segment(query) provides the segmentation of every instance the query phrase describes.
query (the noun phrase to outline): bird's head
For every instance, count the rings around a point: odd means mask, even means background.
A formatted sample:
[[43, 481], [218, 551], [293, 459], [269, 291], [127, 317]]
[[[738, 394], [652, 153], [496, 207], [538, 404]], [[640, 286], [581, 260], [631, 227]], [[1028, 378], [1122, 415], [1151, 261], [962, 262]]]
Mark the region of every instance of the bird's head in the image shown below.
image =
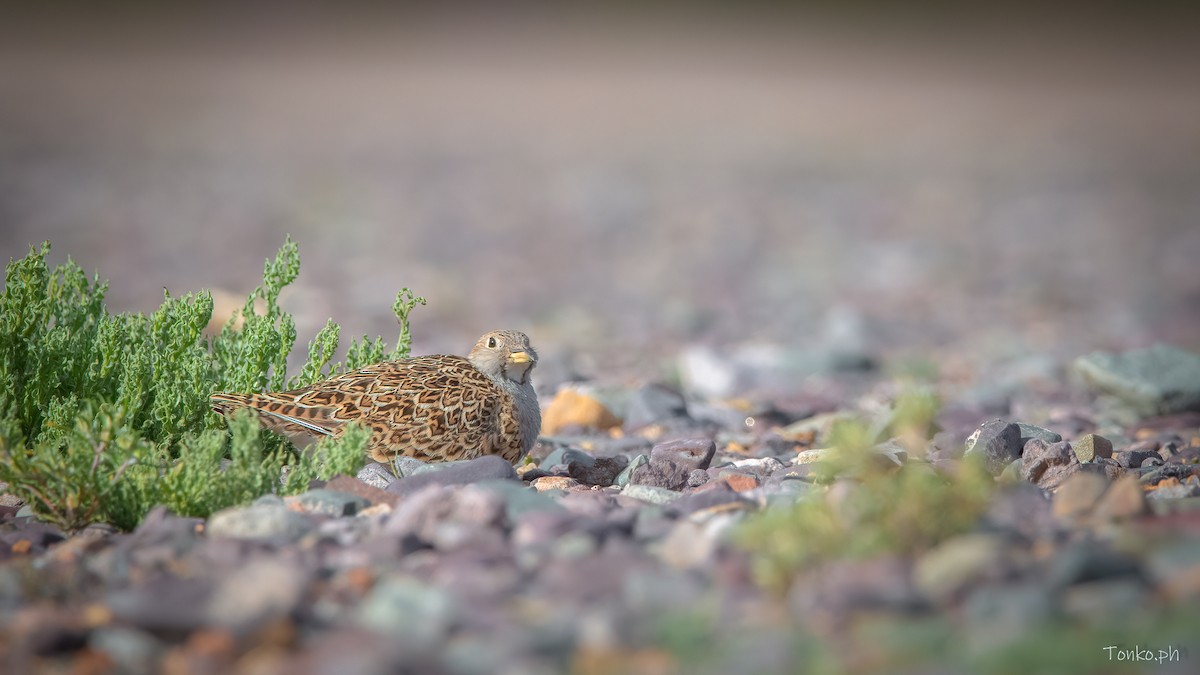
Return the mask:
[[468, 360], [484, 374], [495, 379], [506, 379], [519, 384], [527, 384], [531, 370], [536, 366], [538, 358], [536, 352], [530, 344], [529, 338], [523, 332], [502, 330], [489, 332], [481, 337], [468, 355]]

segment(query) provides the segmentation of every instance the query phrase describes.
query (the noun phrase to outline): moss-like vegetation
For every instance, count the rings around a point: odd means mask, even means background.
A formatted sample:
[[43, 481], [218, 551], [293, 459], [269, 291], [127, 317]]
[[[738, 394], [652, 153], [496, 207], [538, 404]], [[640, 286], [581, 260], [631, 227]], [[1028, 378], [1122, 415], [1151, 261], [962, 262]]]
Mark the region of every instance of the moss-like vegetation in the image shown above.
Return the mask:
[[[863, 421], [844, 421], [836, 423], [830, 434], [830, 458], [822, 462], [816, 474], [823, 483], [836, 483], [829, 491], [800, 501], [790, 508], [772, 508], [751, 517], [737, 532], [737, 543], [752, 554], [755, 573], [761, 584], [784, 592], [794, 577], [810, 565], [841, 559], [860, 559], [882, 554], [916, 554], [973, 527], [985, 509], [995, 482], [979, 463], [965, 460], [955, 476], [942, 475], [923, 462], [910, 461], [898, 467], [875, 448], [880, 433]], [[928, 438], [937, 402], [929, 394], [913, 393], [899, 396], [886, 428], [913, 443], [915, 437]]]
[[281, 291], [296, 279], [300, 266], [298, 246], [289, 239], [265, 268], [263, 282], [247, 299], [239, 318], [232, 316], [215, 338], [203, 333], [212, 316], [213, 302], [208, 292], [166, 298], [153, 314], [109, 313], [104, 302], [108, 284], [88, 277], [72, 260], [52, 270], [47, 266], [48, 243], [7, 265], [0, 312], [0, 482], [32, 506], [37, 516], [70, 530], [100, 520], [128, 529], [134, 527], [151, 507], [160, 503], [183, 515], [202, 516], [269, 492], [294, 493], [306, 488], [310, 480], [353, 471], [360, 465], [368, 434], [358, 429], [299, 454], [283, 437], [261, 431], [249, 415], [228, 422], [209, 409], [208, 396], [217, 391], [249, 392], [301, 386], [375, 361], [407, 357], [410, 344], [409, 311], [425, 301], [403, 288], [393, 306], [401, 327], [396, 348], [387, 350], [381, 338], [352, 341], [345, 363], [332, 364], [341, 329], [331, 320], [309, 344], [308, 359], [298, 375], [287, 378], [287, 361], [297, 338], [294, 320], [278, 304]]

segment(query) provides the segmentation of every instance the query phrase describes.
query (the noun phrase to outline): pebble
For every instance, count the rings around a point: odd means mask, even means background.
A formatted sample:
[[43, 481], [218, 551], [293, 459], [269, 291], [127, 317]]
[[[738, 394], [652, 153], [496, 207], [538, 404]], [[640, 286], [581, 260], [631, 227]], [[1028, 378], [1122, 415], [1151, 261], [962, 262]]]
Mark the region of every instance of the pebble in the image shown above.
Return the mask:
[[1021, 478], [1044, 489], [1053, 490], [1063, 483], [1068, 477], [1080, 469], [1080, 464], [1077, 456], [1068, 442], [1061, 441], [1048, 444], [1039, 438], [1033, 438], [1026, 443], [1022, 455]]
[[399, 479], [389, 485], [386, 491], [400, 495], [410, 495], [427, 486], [434, 485], [463, 485], [488, 480], [519, 480], [515, 470], [511, 464], [498, 456], [489, 455], [448, 466], [440, 470], [422, 472]]
[[983, 424], [967, 439], [964, 457], [980, 456], [985, 460], [985, 465], [992, 474], [998, 476], [1014, 460], [1019, 458], [1022, 450], [1020, 429], [1018, 425], [999, 419], [993, 419]]
[[534, 480], [529, 484], [538, 492], [545, 492], [551, 490], [567, 490], [580, 487], [580, 482], [570, 477], [558, 476], [546, 476]]
[[[1139, 468], [1144, 466], [1149, 466], [1162, 464], [1162, 460], [1157, 450], [1133, 450], [1131, 449], [1118, 452], [1114, 454], [1114, 458], [1123, 468]], [[1145, 464], [1149, 460], [1155, 460], [1150, 464]]]
[[572, 461], [567, 464], [568, 475], [583, 484], [606, 487], [611, 485], [630, 462], [626, 456], [615, 456], [613, 457], [601, 457], [595, 458], [590, 461]]
[[1079, 461], [1085, 463], [1094, 461], [1097, 458], [1112, 458], [1113, 446], [1111, 441], [1104, 437], [1089, 433], [1082, 436], [1077, 439], [1072, 446]]

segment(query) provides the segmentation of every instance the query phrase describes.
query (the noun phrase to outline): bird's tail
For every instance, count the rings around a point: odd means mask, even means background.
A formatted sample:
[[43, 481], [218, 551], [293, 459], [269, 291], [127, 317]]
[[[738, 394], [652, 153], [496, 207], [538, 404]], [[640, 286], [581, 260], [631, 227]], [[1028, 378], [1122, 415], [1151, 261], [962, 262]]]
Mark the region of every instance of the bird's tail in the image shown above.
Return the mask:
[[209, 396], [213, 412], [227, 416], [240, 409], [248, 409], [255, 413], [262, 425], [266, 428], [282, 433], [294, 435], [334, 435], [336, 429], [327, 424], [321, 424], [313, 420], [305, 419], [305, 411], [287, 402], [279, 400], [268, 394], [241, 394], [217, 393]]

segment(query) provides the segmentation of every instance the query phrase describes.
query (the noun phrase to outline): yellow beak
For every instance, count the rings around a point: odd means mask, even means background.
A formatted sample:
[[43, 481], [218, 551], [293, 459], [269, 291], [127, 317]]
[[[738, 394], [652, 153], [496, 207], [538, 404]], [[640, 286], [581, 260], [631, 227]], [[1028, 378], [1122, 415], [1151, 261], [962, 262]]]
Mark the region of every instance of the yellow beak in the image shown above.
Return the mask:
[[510, 354], [509, 361], [516, 364], [523, 364], [531, 362], [531, 359], [528, 353], [524, 351], [518, 351]]

